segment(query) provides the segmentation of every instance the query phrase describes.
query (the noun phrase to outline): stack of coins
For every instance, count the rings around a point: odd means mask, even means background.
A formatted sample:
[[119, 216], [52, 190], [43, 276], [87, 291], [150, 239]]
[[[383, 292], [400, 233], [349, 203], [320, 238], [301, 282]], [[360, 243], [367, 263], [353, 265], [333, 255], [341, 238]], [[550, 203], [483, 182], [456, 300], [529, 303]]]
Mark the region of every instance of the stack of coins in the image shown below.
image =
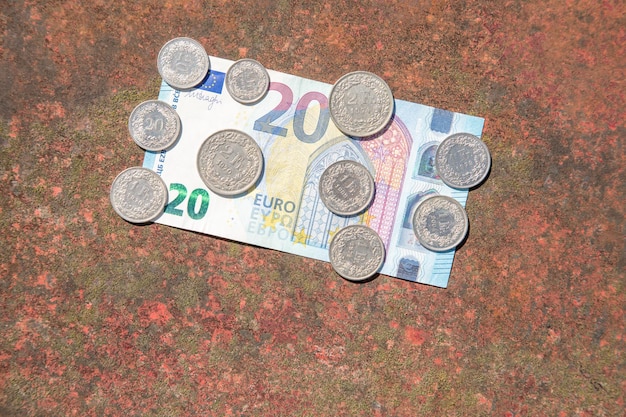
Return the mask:
[[[211, 191], [221, 196], [235, 198], [246, 193], [259, 182], [264, 168], [263, 152], [252, 137], [238, 130], [226, 129], [211, 134], [201, 145], [197, 157], [197, 169], [200, 177]], [[392, 91], [383, 79], [368, 71], [355, 71], [340, 77], [332, 87], [329, 98], [329, 112], [334, 125], [346, 136], [358, 139], [381, 134], [391, 123], [395, 107]], [[328, 166], [319, 179], [319, 195], [324, 204], [333, 215], [347, 217], [365, 214], [374, 199], [375, 181], [368, 168], [356, 161], [340, 160]], [[135, 167], [124, 170], [114, 179], [110, 193], [110, 201], [116, 213], [129, 222], [144, 223], [153, 221], [162, 214], [168, 200], [167, 187], [159, 175], [148, 169]], [[375, 276], [385, 261], [385, 247], [377, 232], [365, 225], [353, 224], [336, 232], [329, 246], [329, 258], [334, 269], [342, 277], [351, 281], [366, 281]], [[418, 205], [412, 217], [414, 233], [423, 247], [433, 251], [446, 251], [454, 249], [464, 240], [469, 228], [468, 217], [463, 207], [453, 198], [437, 195], [425, 199]], [[489, 151], [480, 139], [468, 133], [450, 135], [439, 146], [435, 156], [435, 167], [441, 180], [450, 187], [464, 189], [476, 187], [487, 177], [491, 164]], [[169, 40], [161, 49], [157, 58], [157, 68], [164, 81], [176, 90], [189, 90], [202, 84], [210, 70], [209, 58], [203, 46], [195, 40], [185, 37]], [[181, 133], [181, 120], [174, 108], [158, 100], [148, 100], [136, 106], [129, 116], [128, 128], [131, 138], [144, 150], [155, 152], [174, 147]], [[250, 59], [241, 59], [231, 65], [225, 77], [226, 90], [235, 101], [246, 106], [258, 104], [267, 94], [270, 83], [269, 73], [260, 62]]]

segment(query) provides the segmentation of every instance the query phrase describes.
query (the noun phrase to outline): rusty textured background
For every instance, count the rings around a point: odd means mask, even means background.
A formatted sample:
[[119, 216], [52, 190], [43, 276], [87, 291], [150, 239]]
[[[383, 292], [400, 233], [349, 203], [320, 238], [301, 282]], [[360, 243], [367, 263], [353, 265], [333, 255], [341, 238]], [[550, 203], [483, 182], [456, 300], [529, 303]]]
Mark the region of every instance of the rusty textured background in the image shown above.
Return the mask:
[[[0, 231], [0, 416], [23, 416], [624, 416], [626, 385], [625, 334], [625, 86], [626, 6], [621, 0], [485, 0], [253, 1], [144, 0], [136, 1], [42, 1], [6, 0], [0, 4]], [[209, 54], [231, 59], [253, 57], [269, 68], [331, 83], [350, 70], [370, 70], [384, 77], [398, 98], [485, 117], [484, 139], [493, 154], [493, 169], [487, 182], [470, 194], [467, 207], [471, 224], [470, 236], [456, 256], [448, 290], [382, 277], [361, 286], [343, 281], [324, 263], [156, 225], [133, 227], [116, 216], [108, 202], [109, 185], [121, 169], [142, 163], [142, 153], [127, 136], [127, 116], [137, 103], [157, 96], [159, 81], [155, 59], [162, 44], [177, 35], [198, 38]]]

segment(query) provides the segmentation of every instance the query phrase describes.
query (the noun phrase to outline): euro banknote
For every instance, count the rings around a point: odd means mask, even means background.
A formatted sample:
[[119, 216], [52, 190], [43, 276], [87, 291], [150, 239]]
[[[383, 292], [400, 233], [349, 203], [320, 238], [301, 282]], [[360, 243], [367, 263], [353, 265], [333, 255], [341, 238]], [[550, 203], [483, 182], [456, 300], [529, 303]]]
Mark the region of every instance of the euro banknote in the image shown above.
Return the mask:
[[[438, 144], [450, 134], [465, 132], [481, 137], [484, 122], [481, 118], [396, 99], [393, 118], [384, 131], [372, 137], [358, 139], [345, 136], [336, 128], [329, 113], [328, 100], [332, 85], [268, 69], [271, 80], [268, 93], [260, 102], [252, 105], [241, 104], [231, 98], [225, 86], [225, 75], [233, 61], [210, 56], [211, 70], [201, 85], [191, 90], [179, 91], [162, 82], [158, 98], [172, 106], [182, 119], [182, 133], [176, 144], [168, 150], [145, 153], [143, 166], [158, 173], [169, 187], [169, 203], [157, 223], [329, 262], [328, 249], [335, 232], [350, 224], [364, 224], [378, 232], [386, 247], [386, 259], [379, 273], [406, 280], [441, 287], [447, 287], [455, 250], [441, 253], [432, 252], [419, 245], [411, 226], [412, 214], [420, 200], [432, 194], [451, 196], [465, 206], [468, 191], [449, 188], [438, 178], [434, 165], [434, 157]], [[250, 135], [263, 151], [264, 167], [261, 179], [245, 194], [234, 197], [224, 197], [211, 192], [203, 182], [198, 172], [196, 160], [200, 146], [210, 135], [224, 129], [237, 129]], [[319, 196], [318, 180], [325, 168], [339, 160], [355, 160], [366, 166], [375, 180], [375, 199], [365, 212], [349, 217], [335, 215], [325, 207]]]

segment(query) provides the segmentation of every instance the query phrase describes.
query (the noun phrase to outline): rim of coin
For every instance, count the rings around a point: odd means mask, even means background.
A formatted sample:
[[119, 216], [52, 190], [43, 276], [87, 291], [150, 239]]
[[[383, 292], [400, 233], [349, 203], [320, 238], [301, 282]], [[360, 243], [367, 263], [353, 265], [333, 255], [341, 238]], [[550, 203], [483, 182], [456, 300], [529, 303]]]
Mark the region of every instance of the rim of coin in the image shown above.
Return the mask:
[[[177, 112], [167, 103], [160, 100], [148, 100], [139, 104], [134, 108], [129, 117], [128, 126], [129, 132], [131, 137], [138, 146], [145, 150], [154, 152], [169, 148], [178, 140], [181, 130], [181, 121]], [[159, 113], [162, 118], [157, 120], [149, 116], [154, 112]]]
[[445, 138], [438, 146], [435, 155], [435, 168], [441, 180], [447, 185], [454, 188], [463, 189], [468, 189], [476, 186], [483, 182], [488, 174], [491, 167], [491, 159], [489, 150], [484, 142], [476, 136], [468, 133], [456, 133]]
[[262, 175], [264, 160], [261, 149], [251, 136], [241, 131], [233, 129], [225, 129], [212, 134], [201, 144], [197, 157], [197, 168], [201, 178], [208, 188], [215, 193], [222, 196], [230, 197], [242, 194], [254, 186]]
[[[329, 109], [332, 120], [339, 130], [346, 135], [354, 137], [367, 137], [377, 134], [388, 125], [393, 115], [395, 105], [392, 91], [384, 80], [376, 74], [366, 71], [355, 71], [346, 74], [339, 78], [332, 87], [329, 97]], [[346, 106], [345, 103], [355, 101], [358, 106], [359, 113], [363, 113], [363, 109], [367, 104], [371, 104], [372, 98], [378, 96], [376, 103], [378, 108], [369, 108], [368, 114], [357, 119], [353, 111], [349, 111], [356, 106]], [[347, 100], [344, 96], [352, 87], [357, 87], [360, 91], [355, 92], [351, 98]], [[358, 101], [365, 99], [365, 103]], [[375, 88], [379, 89], [377, 95]], [[363, 94], [368, 92], [373, 94]]]
[[[469, 220], [466, 212], [462, 205], [455, 199], [451, 197], [439, 195], [426, 196], [418, 205], [412, 217], [412, 224], [414, 233], [421, 245], [426, 249], [437, 252], [444, 252], [455, 248], [461, 243], [468, 233], [469, 227]], [[437, 222], [438, 227], [441, 223], [452, 232], [445, 235], [432, 230], [432, 222]], [[445, 213], [440, 213], [442, 209]]]
[[[385, 248], [382, 240], [376, 231], [367, 226], [359, 224], [355, 224], [340, 229], [333, 237], [329, 246], [329, 258], [334, 270], [341, 276], [347, 280], [357, 282], [367, 280], [377, 274], [385, 261]], [[350, 252], [346, 258], [341, 256], [344, 250]], [[369, 250], [369, 257], [364, 253]], [[364, 246], [357, 244], [365, 242]], [[366, 244], [369, 240], [370, 244]]]
[[[165, 82], [175, 89], [182, 90], [189, 89], [198, 86], [206, 77], [210, 68], [210, 64], [209, 57], [204, 48], [199, 42], [194, 39], [186, 37], [177, 37], [166, 42], [160, 50], [157, 59], [157, 68], [159, 73]], [[191, 70], [186, 74], [181, 74], [181, 67], [190, 64], [189, 62], [180, 62], [183, 55], [187, 60], [193, 59]]]
[[132, 167], [124, 170], [118, 174], [112, 183], [110, 193], [110, 202], [115, 212], [126, 221], [139, 224], [151, 222], [161, 215], [163, 212], [168, 200], [168, 192], [166, 184], [160, 176], [153, 171], [149, 169], [141, 167]]
[[[333, 163], [326, 168], [320, 177], [318, 186], [320, 198], [324, 204], [332, 213], [342, 216], [352, 216], [362, 212], [372, 203], [375, 195], [375, 182], [369, 170], [359, 162], [351, 160], [341, 160]], [[338, 179], [342, 174], [346, 174], [343, 178]], [[358, 184], [354, 183], [353, 180], [357, 180]]]
[[[264, 98], [269, 88], [270, 80], [269, 74], [265, 67], [259, 62], [253, 59], [248, 58], [244, 58], [237, 61], [230, 66], [226, 74], [226, 79], [225, 84], [227, 90], [233, 99], [242, 104], [253, 104], [258, 102]], [[258, 76], [252, 85], [246, 85], [245, 88], [238, 88], [236, 81], [243, 77], [249, 82], [251, 73]]]

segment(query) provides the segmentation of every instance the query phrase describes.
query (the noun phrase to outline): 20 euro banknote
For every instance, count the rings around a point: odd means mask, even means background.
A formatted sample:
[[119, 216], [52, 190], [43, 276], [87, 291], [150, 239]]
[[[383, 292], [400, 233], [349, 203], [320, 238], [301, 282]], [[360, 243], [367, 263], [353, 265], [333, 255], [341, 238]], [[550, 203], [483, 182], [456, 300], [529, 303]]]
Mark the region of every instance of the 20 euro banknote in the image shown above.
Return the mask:
[[[204, 82], [193, 90], [179, 91], [162, 82], [159, 99], [175, 107], [182, 121], [182, 133], [177, 143], [166, 151], [145, 153], [143, 166], [157, 172], [168, 186], [170, 197], [164, 213], [155, 222], [328, 262], [328, 245], [337, 231], [350, 224], [364, 224], [377, 231], [386, 246], [386, 258], [380, 273], [407, 280], [442, 287], [447, 287], [455, 251], [436, 253], [423, 248], [416, 240], [411, 224], [412, 214], [421, 199], [432, 194], [450, 195], [465, 206], [468, 191], [452, 189], [440, 181], [434, 168], [434, 157], [438, 144], [450, 134], [465, 132], [481, 137], [484, 119], [396, 99], [394, 116], [387, 129], [374, 137], [359, 139], [347, 137], [335, 127], [329, 114], [328, 99], [332, 85], [280, 72], [269, 70], [271, 81], [268, 93], [263, 100], [253, 105], [240, 104], [230, 97], [224, 85], [225, 74], [233, 61], [210, 56], [211, 70]], [[224, 129], [238, 129], [252, 136], [264, 154], [264, 169], [261, 180], [246, 194], [235, 197], [223, 197], [209, 191], [198, 173], [196, 159], [201, 144], [213, 133]], [[361, 162], [375, 178], [376, 190], [374, 201], [364, 213], [350, 217], [337, 216], [328, 211], [319, 197], [318, 180], [324, 169], [334, 162], [347, 159]]]

